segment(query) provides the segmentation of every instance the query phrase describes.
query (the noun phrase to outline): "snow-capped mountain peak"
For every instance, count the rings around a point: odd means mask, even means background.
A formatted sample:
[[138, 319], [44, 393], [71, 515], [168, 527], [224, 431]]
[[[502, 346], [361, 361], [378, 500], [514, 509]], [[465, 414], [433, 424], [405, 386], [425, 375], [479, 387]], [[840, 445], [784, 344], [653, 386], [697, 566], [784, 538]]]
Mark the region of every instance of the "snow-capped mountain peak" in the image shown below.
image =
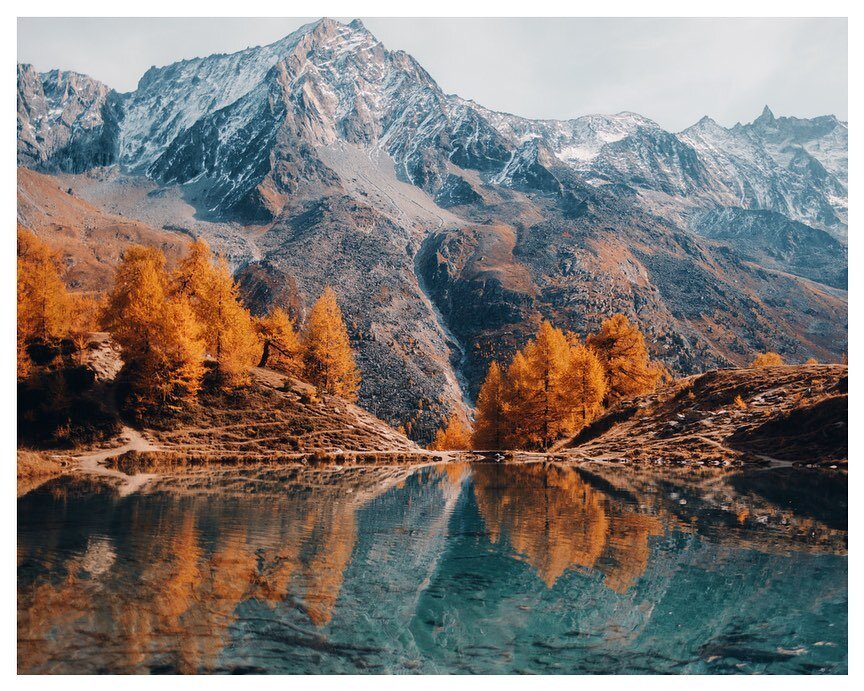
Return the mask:
[[[36, 167], [87, 168], [87, 155], [100, 165], [117, 161], [125, 171], [148, 175], [165, 184], [206, 184], [208, 209], [226, 212], [274, 172], [273, 146], [292, 159], [291, 147], [327, 147], [337, 140], [390, 154], [402, 179], [433, 193], [447, 181], [450, 165], [475, 170], [488, 182], [511, 180], [515, 165], [541, 165], [531, 141], [542, 142], [544, 161], [567, 166], [589, 185], [622, 184], [669, 196], [681, 196], [684, 205], [719, 204], [773, 210], [843, 236], [845, 226], [848, 128], [831, 116], [807, 120], [774, 116], [768, 105], [752, 123], [726, 129], [707, 116], [678, 134], [668, 133], [656, 123], [634, 112], [583, 116], [567, 120], [536, 120], [493, 111], [465, 98], [444, 95], [432, 77], [408, 53], [387, 50], [358, 19], [346, 24], [324, 17], [273, 43], [233, 53], [195, 58], [146, 71], [134, 92], [120, 96], [84, 76], [58, 72], [39, 75], [19, 67], [19, 161]], [[548, 177], [533, 175], [546, 192], [551, 183]], [[75, 142], [88, 142], [79, 152]]]

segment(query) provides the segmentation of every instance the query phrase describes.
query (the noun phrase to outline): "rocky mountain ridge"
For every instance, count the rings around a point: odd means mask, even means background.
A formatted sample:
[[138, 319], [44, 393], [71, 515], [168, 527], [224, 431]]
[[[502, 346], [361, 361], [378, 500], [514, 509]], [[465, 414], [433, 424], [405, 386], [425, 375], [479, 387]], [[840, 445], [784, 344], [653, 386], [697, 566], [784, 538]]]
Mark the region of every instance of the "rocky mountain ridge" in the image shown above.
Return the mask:
[[344, 24], [323, 18], [268, 46], [149, 69], [133, 93], [119, 94], [89, 78], [61, 72], [39, 75], [29, 66], [18, 66], [18, 164], [56, 175], [80, 198], [171, 232], [177, 228], [205, 237], [229, 256], [253, 308], [263, 311], [273, 300], [289, 303], [299, 317], [324, 285], [333, 282], [348, 316], [364, 379], [360, 402], [391, 423], [410, 423], [420, 436], [428, 435], [446, 411], [470, 401], [491, 358], [506, 357], [529, 336], [541, 315], [584, 334], [612, 312], [621, 310], [642, 324], [653, 352], [678, 373], [743, 363], [757, 350], [774, 349], [793, 359], [837, 359], [846, 347], [847, 126], [833, 118], [776, 118], [767, 110], [752, 123], [725, 129], [707, 118], [677, 134], [633, 113], [587, 116], [566, 121], [535, 121], [495, 112], [443, 91], [410, 54], [386, 49], [359, 21]]

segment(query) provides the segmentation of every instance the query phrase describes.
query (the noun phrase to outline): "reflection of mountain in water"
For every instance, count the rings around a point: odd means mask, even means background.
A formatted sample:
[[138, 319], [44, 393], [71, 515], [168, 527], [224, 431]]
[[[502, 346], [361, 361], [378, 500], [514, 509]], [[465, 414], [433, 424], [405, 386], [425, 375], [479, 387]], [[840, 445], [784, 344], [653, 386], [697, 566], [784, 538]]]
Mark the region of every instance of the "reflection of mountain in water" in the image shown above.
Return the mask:
[[[291, 471], [290, 483], [273, 471], [226, 492], [189, 481], [184, 488], [123, 497], [64, 477], [19, 500], [19, 671], [490, 671], [701, 671], [744, 664], [761, 671], [800, 671], [809, 664], [836, 672], [845, 668], [846, 559], [846, 534], [824, 495], [817, 504], [782, 501], [776, 481], [716, 475], [654, 478], [599, 466], [588, 471], [537, 464], [520, 466], [451, 464], [419, 469]], [[845, 515], [844, 489], [836, 511]]]

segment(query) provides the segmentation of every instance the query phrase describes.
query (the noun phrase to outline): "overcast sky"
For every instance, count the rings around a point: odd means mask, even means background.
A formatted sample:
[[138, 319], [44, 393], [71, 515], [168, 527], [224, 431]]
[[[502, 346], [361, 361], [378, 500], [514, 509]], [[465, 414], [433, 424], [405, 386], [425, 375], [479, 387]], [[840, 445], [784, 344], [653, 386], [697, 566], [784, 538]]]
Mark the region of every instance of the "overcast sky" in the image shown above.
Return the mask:
[[[568, 118], [590, 113], [637, 112], [676, 132], [707, 114], [726, 126], [753, 120], [767, 103], [777, 115], [813, 116], [830, 113], [847, 120], [847, 22], [843, 19], [411, 19], [363, 18], [365, 25], [390, 49], [402, 49], [415, 56], [447, 93], [456, 93], [490, 108], [534, 118]], [[58, 67], [85, 73], [120, 91], [133, 90], [144, 70], [186, 58], [230, 52], [275, 41], [311, 19], [288, 18], [136, 19], [24, 19], [18, 21], [18, 61], [34, 64], [41, 72]]]

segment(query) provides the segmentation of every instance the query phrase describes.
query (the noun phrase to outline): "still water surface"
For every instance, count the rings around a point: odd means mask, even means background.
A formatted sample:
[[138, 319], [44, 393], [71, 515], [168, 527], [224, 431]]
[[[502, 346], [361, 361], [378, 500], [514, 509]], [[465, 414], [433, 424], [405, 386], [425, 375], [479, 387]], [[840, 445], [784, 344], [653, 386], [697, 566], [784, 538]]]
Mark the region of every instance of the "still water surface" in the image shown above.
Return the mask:
[[70, 477], [56, 479], [18, 499], [18, 668], [21, 673], [160, 672], [379, 673], [847, 673], [847, 501], [845, 476], [812, 475], [788, 469], [727, 476], [685, 474], [662, 478], [617, 468], [572, 469], [551, 465], [449, 464], [415, 469], [263, 471], [256, 478], [206, 475], [163, 483], [129, 496], [96, 481]]

